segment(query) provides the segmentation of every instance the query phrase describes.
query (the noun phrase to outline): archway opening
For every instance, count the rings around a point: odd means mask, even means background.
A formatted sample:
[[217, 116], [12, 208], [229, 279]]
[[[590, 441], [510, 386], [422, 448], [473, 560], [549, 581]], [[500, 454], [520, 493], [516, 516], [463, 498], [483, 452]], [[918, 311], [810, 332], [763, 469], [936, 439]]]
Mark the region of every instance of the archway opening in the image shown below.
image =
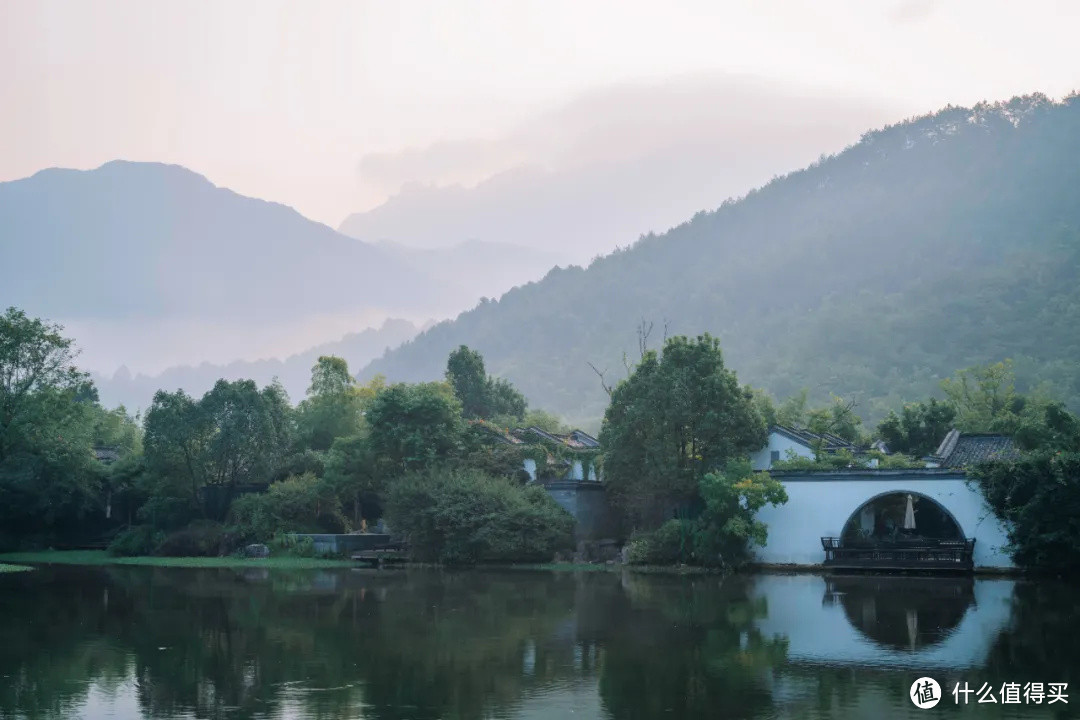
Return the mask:
[[921, 541], [964, 540], [963, 532], [953, 516], [938, 502], [927, 496], [907, 491], [892, 491], [872, 498], [859, 507], [849, 518], [845, 524], [841, 536], [844, 545], [850, 547], [865, 543], [877, 545]]

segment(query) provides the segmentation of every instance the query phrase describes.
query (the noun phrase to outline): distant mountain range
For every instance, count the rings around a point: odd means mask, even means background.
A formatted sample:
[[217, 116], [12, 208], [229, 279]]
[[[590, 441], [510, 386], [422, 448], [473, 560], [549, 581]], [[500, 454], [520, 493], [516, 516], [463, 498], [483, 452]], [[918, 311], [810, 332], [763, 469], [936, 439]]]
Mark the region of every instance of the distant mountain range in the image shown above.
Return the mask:
[[110, 375], [95, 374], [93, 378], [102, 402], [109, 407], [122, 404], [132, 413], [148, 407], [156, 391], [162, 389], [169, 391], [181, 389], [198, 398], [218, 380], [254, 379], [261, 387], [276, 379], [281, 382], [293, 402], [303, 399], [310, 384], [312, 368], [320, 355], [334, 355], [344, 358], [354, 370], [362, 367], [388, 349], [399, 345], [423, 329], [405, 320], [390, 319], [380, 327], [349, 334], [337, 341], [319, 345], [281, 360], [236, 361], [225, 365], [205, 363], [195, 366], [172, 367], [158, 374], [133, 374], [125, 367]]
[[213, 317], [260, 318], [370, 308], [431, 313], [447, 302], [446, 293], [431, 278], [378, 248], [344, 236], [326, 226], [309, 220], [286, 206], [240, 196], [183, 167], [158, 164], [115, 161], [90, 171], [49, 169], [22, 180], [0, 183], [0, 222], [4, 262], [0, 267], [1, 301], [23, 307], [30, 312], [55, 317]]
[[[553, 254], [495, 242], [468, 242], [437, 250], [418, 250], [395, 242], [365, 243], [305, 218], [287, 206], [241, 196], [181, 166], [115, 161], [90, 171], [48, 169], [24, 179], [0, 184], [0, 307], [13, 306], [67, 325], [96, 369], [126, 365], [160, 367], [187, 361], [249, 357], [257, 353], [281, 357], [316, 342], [396, 316], [419, 322], [426, 318], [452, 316], [486, 296], [497, 296], [517, 284], [540, 277], [561, 258]], [[146, 396], [132, 377], [131, 393], [116, 391], [129, 403]], [[371, 356], [358, 354], [355, 362], [366, 362]], [[400, 332], [386, 337], [404, 339]]]
[[585, 267], [562, 268], [434, 327], [370, 364], [361, 375], [384, 373], [394, 380], [425, 380], [440, 377], [449, 350], [463, 343], [483, 353], [490, 371], [510, 379], [535, 403], [587, 427], [597, 427], [607, 400], [589, 363], [604, 371], [609, 384], [624, 375], [624, 353], [632, 362], [637, 350], [636, 328], [643, 319], [655, 323], [648, 344], [658, 348], [664, 333], [719, 335], [728, 361], [742, 379], [782, 397], [807, 387], [818, 400], [834, 393], [856, 398], [865, 417], [878, 418], [889, 408], [936, 391], [939, 379], [962, 367], [1013, 357], [1022, 389], [1043, 383], [1075, 408], [1080, 406], [1080, 112], [1077, 95], [1056, 103], [1037, 95], [969, 108], [955, 107], [865, 134], [859, 143], [658, 235], [646, 235], [631, 247], [597, 259]]

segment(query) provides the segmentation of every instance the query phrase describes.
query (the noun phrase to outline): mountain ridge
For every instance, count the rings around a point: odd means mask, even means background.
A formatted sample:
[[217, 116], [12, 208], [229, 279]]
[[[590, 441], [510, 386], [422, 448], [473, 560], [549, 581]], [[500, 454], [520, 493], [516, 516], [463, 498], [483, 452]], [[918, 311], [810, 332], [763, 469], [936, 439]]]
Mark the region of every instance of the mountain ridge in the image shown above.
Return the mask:
[[[662, 234], [645, 234], [632, 246], [596, 259], [586, 267], [557, 268], [544, 277], [438, 325], [372, 363], [361, 374], [382, 372], [394, 381], [437, 378], [445, 353], [462, 342], [483, 353], [491, 371], [515, 382], [533, 402], [583, 424], [597, 424], [607, 400], [589, 363], [621, 375], [623, 353], [636, 351], [635, 328], [643, 317], [656, 323], [651, 346], [657, 347], [665, 319], [670, 333], [719, 335], [728, 361], [742, 379], [782, 396], [808, 386], [819, 399], [833, 393], [858, 396], [868, 417], [879, 417], [887, 408], [935, 392], [938, 380], [959, 367], [1015, 356], [1021, 384], [1048, 382], [1074, 406], [1080, 398], [1080, 378], [1065, 366], [1068, 353], [1080, 350], [1080, 300], [1059, 276], [1045, 296], [1079, 321], [1059, 332], [1049, 330], [1058, 321], [1031, 308], [1031, 328], [1003, 298], [1056, 269], [1076, 272], [1077, 229], [1080, 225], [1080, 170], [1069, 159], [1080, 153], [1080, 100], [1074, 95], [1057, 102], [1035, 95], [969, 108], [954, 107], [866, 133], [857, 144], [690, 219]], [[936, 343], [917, 324], [934, 322], [942, 307], [954, 306], [968, 314], [941, 328], [941, 338], [962, 337], [965, 344]], [[890, 303], [906, 305], [909, 318], [890, 310]], [[968, 322], [981, 326], [984, 337], [966, 332]], [[1028, 263], [1011, 272], [1009, 264], [1019, 258]], [[997, 319], [1008, 334], [990, 326]]]

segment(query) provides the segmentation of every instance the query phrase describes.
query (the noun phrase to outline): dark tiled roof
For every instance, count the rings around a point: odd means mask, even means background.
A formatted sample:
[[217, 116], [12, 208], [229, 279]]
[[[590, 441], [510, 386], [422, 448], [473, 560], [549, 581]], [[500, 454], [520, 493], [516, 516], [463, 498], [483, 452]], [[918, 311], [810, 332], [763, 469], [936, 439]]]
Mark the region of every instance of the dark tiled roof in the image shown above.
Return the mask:
[[954, 429], [948, 433], [935, 453], [930, 459], [944, 468], [958, 468], [992, 460], [1005, 460], [1014, 459], [1020, 455], [1011, 437], [999, 434], [961, 433]]
[[94, 448], [94, 454], [97, 461], [106, 464], [110, 464], [117, 461], [119, 458], [119, 452], [114, 448], [102, 447]]
[[770, 428], [770, 432], [777, 432], [809, 448], [819, 442], [823, 443], [823, 451], [832, 452], [843, 449], [855, 451], [857, 446], [845, 439], [830, 433], [819, 434], [803, 429], [798, 429], [781, 425], [775, 425]]
[[550, 433], [536, 426], [531, 426], [527, 428], [517, 428], [511, 431], [514, 436], [524, 440], [530, 435], [547, 440], [553, 443], [562, 445], [571, 449], [580, 450], [597, 448], [601, 445], [598, 440], [584, 432], [576, 429], [567, 434]]
[[502, 443], [512, 445], [519, 445], [525, 442], [521, 439], [500, 428], [480, 420], [474, 421], [469, 421], [470, 425], [487, 433], [492, 440]]

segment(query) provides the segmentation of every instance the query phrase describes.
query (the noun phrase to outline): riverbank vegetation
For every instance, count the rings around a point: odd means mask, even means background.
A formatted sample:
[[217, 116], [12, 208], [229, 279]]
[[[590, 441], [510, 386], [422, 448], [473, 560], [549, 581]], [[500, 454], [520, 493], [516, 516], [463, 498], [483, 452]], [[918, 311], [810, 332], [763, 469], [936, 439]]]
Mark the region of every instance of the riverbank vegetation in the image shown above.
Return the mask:
[[1010, 434], [1027, 453], [1020, 459], [971, 471], [995, 512], [1010, 523], [1016, 560], [1023, 565], [1075, 568], [1078, 539], [1069, 519], [1079, 507], [1076, 419], [1042, 389], [1019, 393], [1010, 362], [963, 370], [941, 384], [941, 396], [903, 407], [871, 431], [864, 429], [854, 401], [835, 398], [823, 407], [811, 407], [806, 391], [781, 401], [739, 383], [713, 337], [668, 337], [659, 352], [650, 350], [641, 331], [641, 358], [625, 379], [607, 388], [611, 399], [600, 434], [601, 446], [570, 457], [561, 448], [516, 443], [505, 431], [515, 424], [565, 431], [555, 416], [529, 409], [513, 385], [488, 375], [481, 355], [464, 346], [450, 354], [444, 382], [386, 384], [380, 377], [360, 385], [342, 358], [319, 357], [307, 396], [295, 407], [280, 386], [222, 380], [199, 399], [180, 390], [159, 391], [142, 417], [102, 407], [91, 382], [74, 364], [77, 351], [59, 327], [12, 308], [0, 317], [0, 550], [108, 545], [113, 556], [227, 556], [248, 543], [267, 543], [277, 553], [311, 556], [315, 548], [291, 538], [295, 532], [343, 533], [387, 522], [394, 532], [408, 536], [415, 559], [440, 563], [543, 562], [572, 547], [573, 519], [530, 482], [522, 461], [531, 459], [542, 476], [579, 461], [600, 474], [630, 542], [623, 556], [633, 564], [684, 563], [733, 569], [746, 561], [753, 545], [765, 543], [768, 530], [754, 516], [763, 505], [785, 502], [783, 487], [767, 474], [750, 472], [744, 458], [764, 444], [768, 425], [779, 423], [839, 436], [859, 448], [878, 438], [899, 452], [816, 452], [814, 458], [779, 461], [778, 469], [812, 470], [850, 468], [877, 459], [879, 467], [914, 467], [947, 429]]

